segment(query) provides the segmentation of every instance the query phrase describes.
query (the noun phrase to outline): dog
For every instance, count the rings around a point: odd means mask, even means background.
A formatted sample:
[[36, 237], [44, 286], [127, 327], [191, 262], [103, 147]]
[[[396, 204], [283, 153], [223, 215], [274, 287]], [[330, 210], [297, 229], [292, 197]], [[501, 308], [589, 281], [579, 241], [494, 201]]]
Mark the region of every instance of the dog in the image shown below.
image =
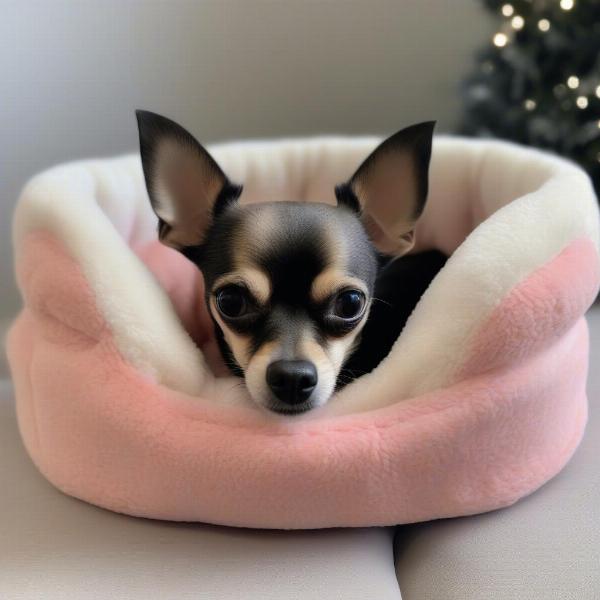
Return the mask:
[[137, 117], [142, 165], [150, 203], [158, 219], [159, 241], [181, 252], [201, 270], [205, 283], [205, 299], [224, 361], [235, 375], [243, 377], [249, 394], [258, 405], [285, 415], [299, 414], [327, 403], [334, 392], [356, 377], [373, 369], [387, 354], [421, 294], [445, 261], [445, 256], [435, 252], [398, 259], [413, 248], [415, 226], [425, 207], [434, 121], [409, 126], [383, 141], [359, 166], [349, 180], [334, 187], [337, 206], [314, 202], [268, 202], [244, 205], [239, 202], [242, 186], [230, 181], [213, 157], [188, 131], [168, 118], [138, 109]]

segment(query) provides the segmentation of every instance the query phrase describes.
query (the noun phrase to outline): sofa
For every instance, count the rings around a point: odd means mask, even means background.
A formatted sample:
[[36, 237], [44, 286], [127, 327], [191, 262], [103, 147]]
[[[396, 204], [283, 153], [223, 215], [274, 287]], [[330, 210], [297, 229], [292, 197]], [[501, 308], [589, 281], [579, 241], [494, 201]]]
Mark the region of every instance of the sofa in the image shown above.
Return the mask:
[[333, 529], [306, 531], [265, 531], [157, 521], [125, 516], [103, 510], [62, 494], [39, 475], [22, 447], [17, 430], [12, 385], [7, 379], [0, 384], [0, 477], [3, 483], [0, 495], [0, 598], [9, 600], [110, 598], [117, 600], [191, 599], [296, 600], [336, 599], [351, 600], [596, 600], [600, 595], [600, 471], [597, 467], [600, 450], [600, 370], [600, 307], [592, 308], [588, 315], [592, 340], [588, 392], [591, 410], [584, 440], [566, 469], [537, 492], [506, 509], [470, 517], [440, 520], [395, 528]]

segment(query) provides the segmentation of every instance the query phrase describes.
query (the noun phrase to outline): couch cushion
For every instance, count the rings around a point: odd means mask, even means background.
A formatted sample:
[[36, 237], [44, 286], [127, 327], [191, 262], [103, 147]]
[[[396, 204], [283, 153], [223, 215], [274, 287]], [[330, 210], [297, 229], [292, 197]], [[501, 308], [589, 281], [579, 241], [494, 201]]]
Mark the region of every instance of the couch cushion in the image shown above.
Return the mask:
[[102, 598], [135, 600], [200, 599], [320, 600], [326, 598], [400, 600], [392, 560], [392, 532], [386, 529], [358, 529], [296, 532], [243, 530], [193, 524], [163, 522], [123, 516], [97, 508], [62, 494], [42, 478], [28, 458], [19, 439], [10, 384], [0, 382], [0, 478], [2, 485], [0, 496], [0, 598], [14, 600], [82, 600]]
[[468, 518], [442, 520], [420, 525], [399, 528], [396, 537], [397, 572], [404, 600], [573, 600], [595, 600], [600, 597], [600, 473], [598, 466], [600, 451], [600, 370], [600, 307], [596, 306], [588, 315], [591, 337], [591, 366], [588, 387], [590, 406], [588, 427], [583, 442], [569, 465], [555, 478], [533, 495], [505, 510]]

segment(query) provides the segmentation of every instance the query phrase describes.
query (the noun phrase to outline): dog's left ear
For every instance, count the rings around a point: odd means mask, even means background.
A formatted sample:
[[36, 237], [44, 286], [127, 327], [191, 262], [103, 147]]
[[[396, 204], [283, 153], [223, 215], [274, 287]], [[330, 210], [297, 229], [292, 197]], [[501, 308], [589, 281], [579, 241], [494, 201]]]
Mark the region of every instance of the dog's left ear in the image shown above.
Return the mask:
[[148, 111], [136, 110], [138, 124], [141, 156], [147, 189], [152, 207], [159, 219], [158, 231], [161, 242], [185, 253], [187, 248], [202, 245], [207, 230], [216, 216], [239, 197], [242, 187], [231, 183], [208, 151], [185, 129], [170, 119]]
[[373, 243], [380, 252], [398, 257], [409, 251], [414, 246], [414, 229], [417, 221], [423, 211], [428, 193], [428, 174], [435, 121], [429, 121], [405, 128], [385, 140], [370, 154], [346, 183], [337, 186], [335, 191], [339, 205], [345, 205], [359, 212], [364, 225]]

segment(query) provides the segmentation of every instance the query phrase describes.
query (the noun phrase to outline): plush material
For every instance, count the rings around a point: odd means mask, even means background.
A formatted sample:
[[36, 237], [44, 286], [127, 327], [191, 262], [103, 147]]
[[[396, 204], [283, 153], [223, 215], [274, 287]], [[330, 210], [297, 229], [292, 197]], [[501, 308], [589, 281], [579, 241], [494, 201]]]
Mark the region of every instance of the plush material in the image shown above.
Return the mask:
[[[588, 177], [574, 165], [540, 152], [500, 142], [439, 138], [434, 141], [429, 202], [417, 230], [418, 249], [437, 248], [452, 255], [420, 301], [387, 358], [374, 371], [344, 388], [325, 406], [297, 418], [279, 417], [253, 405], [240, 382], [223, 372], [202, 298], [202, 276], [182, 256], [156, 242], [155, 222], [145, 191], [139, 159], [133, 156], [59, 166], [31, 180], [17, 206], [14, 231], [17, 276], [25, 305], [9, 336], [9, 358], [15, 382], [19, 425], [25, 446], [40, 471], [62, 491], [113, 510], [139, 516], [269, 528], [299, 528], [395, 524], [488, 511], [511, 504], [555, 475], [573, 454], [586, 426], [587, 327], [583, 316], [599, 289], [598, 210]], [[320, 138], [218, 145], [210, 150], [232, 179], [246, 184], [241, 202], [268, 200], [334, 201], [334, 184], [347, 178], [379, 141], [373, 138]]]

